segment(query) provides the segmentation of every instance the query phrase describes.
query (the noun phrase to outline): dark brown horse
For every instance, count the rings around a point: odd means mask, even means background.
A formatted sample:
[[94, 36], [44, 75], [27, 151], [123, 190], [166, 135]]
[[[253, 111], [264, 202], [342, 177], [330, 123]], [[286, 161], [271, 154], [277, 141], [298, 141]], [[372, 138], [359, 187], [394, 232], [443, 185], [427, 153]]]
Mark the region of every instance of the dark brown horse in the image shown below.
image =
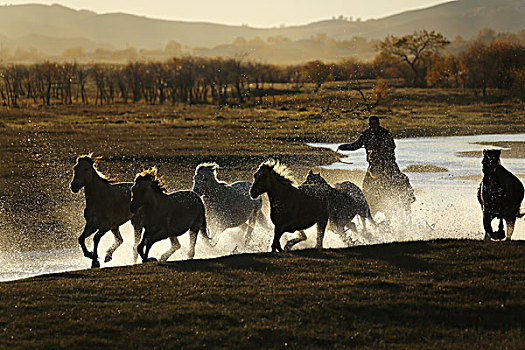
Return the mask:
[[[107, 178], [96, 169], [96, 161], [101, 158], [90, 155], [77, 157], [77, 162], [74, 168], [74, 176], [71, 182], [70, 187], [71, 191], [75, 193], [79, 192], [81, 188], [85, 188], [86, 207], [84, 211], [84, 217], [86, 221], [84, 229], [78, 240], [83, 252], [86, 257], [92, 259], [92, 267], [99, 267], [97, 248], [100, 240], [106, 232], [111, 230], [115, 238], [115, 242], [106, 253], [105, 262], [110, 261], [115, 250], [123, 243], [123, 239], [119, 230], [119, 226], [130, 220], [134, 228], [135, 234], [135, 248], [140, 240], [142, 229], [142, 220], [140, 212], [135, 215], [131, 213], [129, 207], [131, 199], [131, 189], [132, 183], [128, 183], [116, 182]], [[90, 252], [85, 245], [85, 239], [95, 233], [93, 252]], [[134, 260], [136, 261], [137, 256], [135, 252]]]
[[310, 170], [304, 182], [299, 188], [307, 186], [319, 186], [320, 190], [325, 191], [329, 206], [329, 229], [338, 234], [346, 242], [350, 241], [346, 235], [348, 228], [357, 233], [356, 225], [352, 221], [355, 216], [359, 214], [365, 232], [367, 232], [366, 219], [370, 220], [375, 226], [376, 224], [371, 214], [369, 206], [365, 197], [359, 187], [349, 181], [339, 183], [333, 188], [321, 175]]
[[284, 250], [289, 250], [296, 244], [307, 239], [304, 230], [314, 225], [317, 225], [317, 238], [315, 247], [322, 250], [322, 244], [328, 220], [328, 202], [323, 192], [317, 191], [316, 185], [312, 188], [298, 188], [293, 185], [292, 181], [284, 175], [286, 168], [275, 161], [271, 160], [260, 165], [254, 176], [253, 184], [250, 190], [250, 194], [252, 198], [256, 198], [265, 193], [268, 194], [270, 205], [270, 217], [275, 226], [274, 229], [274, 237], [271, 246], [272, 252], [284, 251], [280, 244], [280, 239], [285, 232], [292, 232], [299, 231], [300, 236], [287, 242], [285, 246]]
[[[510, 240], [513, 234], [516, 218], [524, 216], [520, 212], [521, 203], [524, 197], [524, 186], [518, 178], [502, 166], [500, 160], [501, 150], [484, 150], [482, 163], [483, 177], [477, 192], [477, 197], [483, 212], [483, 222], [485, 233], [485, 239], [505, 239]], [[497, 232], [493, 232], [491, 223], [494, 218], [499, 218], [499, 228]], [[503, 220], [505, 220], [507, 225], [507, 232], [506, 236], [503, 226]]]
[[196, 240], [199, 232], [208, 240], [204, 205], [200, 197], [193, 191], [176, 191], [168, 194], [165, 184], [157, 177], [157, 171], [155, 167], [137, 174], [132, 189], [132, 200], [130, 206], [131, 212], [137, 212], [141, 207], [143, 211], [144, 232], [142, 239], [137, 248], [143, 262], [155, 260], [154, 258], [148, 258], [149, 251], [153, 244], [161, 240], [169, 238], [171, 242], [171, 248], [161, 256], [161, 260], [165, 261], [179, 248], [180, 244], [177, 237], [183, 234], [189, 230], [190, 240], [190, 248], [187, 255], [190, 259], [194, 257]]

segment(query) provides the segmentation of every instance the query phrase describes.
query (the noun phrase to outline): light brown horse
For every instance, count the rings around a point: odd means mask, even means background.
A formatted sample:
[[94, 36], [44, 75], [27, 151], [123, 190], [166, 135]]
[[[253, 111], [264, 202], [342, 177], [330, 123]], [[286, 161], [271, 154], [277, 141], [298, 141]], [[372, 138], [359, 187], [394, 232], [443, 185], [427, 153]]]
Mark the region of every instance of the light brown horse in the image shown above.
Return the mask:
[[[84, 211], [84, 216], [86, 223], [83, 231], [78, 240], [84, 254], [88, 258], [92, 259], [92, 267], [100, 267], [97, 250], [100, 240], [106, 232], [111, 230], [115, 238], [115, 242], [106, 252], [105, 262], [111, 261], [114, 251], [124, 242], [118, 227], [131, 219], [135, 234], [134, 262], [137, 258], [136, 247], [140, 239], [143, 226], [140, 212], [135, 215], [131, 213], [129, 207], [131, 200], [131, 183], [116, 182], [107, 178], [96, 169], [96, 161], [102, 157], [95, 157], [91, 154], [78, 157], [74, 169], [74, 175], [69, 187], [73, 193], [78, 193], [80, 189], [85, 188], [86, 207]], [[95, 233], [93, 252], [89, 251], [85, 244], [85, 239]]]
[[280, 244], [280, 239], [285, 232], [292, 232], [298, 231], [300, 236], [287, 242], [285, 246], [284, 250], [290, 250], [294, 245], [307, 239], [304, 230], [314, 225], [317, 225], [317, 238], [315, 247], [321, 250], [329, 215], [328, 210], [328, 202], [323, 192], [316, 191], [316, 188], [298, 188], [293, 185], [292, 181], [285, 175], [286, 168], [277, 161], [270, 160], [260, 165], [254, 176], [253, 184], [250, 190], [250, 194], [252, 198], [256, 198], [265, 193], [268, 194], [270, 205], [270, 217], [275, 226], [274, 231], [274, 238], [271, 246], [272, 252], [278, 252], [283, 250]]
[[143, 262], [157, 260], [148, 256], [150, 249], [154, 243], [167, 238], [171, 240], [171, 248], [161, 256], [161, 260], [165, 261], [181, 247], [177, 237], [183, 234], [189, 230], [190, 238], [190, 249], [187, 255], [190, 259], [194, 257], [196, 240], [199, 232], [208, 240], [210, 239], [207, 232], [204, 204], [199, 196], [193, 191], [179, 191], [168, 193], [167, 189], [161, 179], [157, 177], [157, 169], [153, 167], [136, 175], [132, 190], [132, 200], [130, 206], [131, 212], [137, 212], [141, 207], [143, 211], [144, 231], [142, 239], [137, 248]]

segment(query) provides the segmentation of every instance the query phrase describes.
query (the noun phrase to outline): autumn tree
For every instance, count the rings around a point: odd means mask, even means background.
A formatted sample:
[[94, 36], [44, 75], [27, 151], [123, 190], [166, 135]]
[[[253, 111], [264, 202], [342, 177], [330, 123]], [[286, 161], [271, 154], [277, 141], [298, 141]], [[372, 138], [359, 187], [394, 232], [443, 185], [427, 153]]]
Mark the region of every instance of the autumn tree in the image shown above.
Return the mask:
[[409, 67], [413, 75], [412, 86], [425, 87], [425, 75], [429, 56], [439, 53], [444, 47], [450, 43], [443, 35], [434, 31], [429, 32], [425, 30], [421, 31], [417, 31], [412, 34], [399, 37], [391, 35], [381, 42], [378, 46], [380, 53], [386, 56], [390, 56], [398, 59]]
[[317, 93], [320, 89], [323, 83], [327, 81], [331, 75], [332, 67], [318, 60], [310, 61], [303, 65], [302, 70], [304, 72], [304, 76], [307, 81], [315, 84], [314, 93]]

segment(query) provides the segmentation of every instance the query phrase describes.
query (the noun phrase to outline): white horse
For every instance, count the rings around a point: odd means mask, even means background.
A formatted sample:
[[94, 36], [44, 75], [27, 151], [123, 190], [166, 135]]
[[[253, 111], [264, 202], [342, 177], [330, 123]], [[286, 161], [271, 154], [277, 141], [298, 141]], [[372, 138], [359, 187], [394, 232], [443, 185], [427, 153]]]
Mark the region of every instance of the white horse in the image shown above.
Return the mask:
[[252, 182], [240, 181], [229, 184], [218, 180], [216, 172], [219, 167], [217, 163], [201, 163], [196, 168], [193, 180], [193, 191], [202, 197], [206, 210], [207, 221], [213, 232], [216, 232], [217, 237], [225, 230], [229, 228], [239, 227], [245, 231], [244, 244], [246, 244], [250, 241], [256, 221], [266, 229], [270, 230], [272, 229], [269, 225], [262, 211], [262, 199], [251, 199], [249, 192]]

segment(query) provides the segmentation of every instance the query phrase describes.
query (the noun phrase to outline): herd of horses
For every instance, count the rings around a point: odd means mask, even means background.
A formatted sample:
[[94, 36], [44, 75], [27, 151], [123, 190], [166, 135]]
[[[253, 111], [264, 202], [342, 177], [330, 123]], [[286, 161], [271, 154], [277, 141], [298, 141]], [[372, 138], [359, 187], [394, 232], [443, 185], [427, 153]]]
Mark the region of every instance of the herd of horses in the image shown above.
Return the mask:
[[[244, 244], [249, 244], [256, 223], [268, 231], [273, 228], [274, 234], [271, 246], [271, 252], [289, 251], [297, 244], [307, 239], [305, 230], [315, 225], [317, 232], [315, 248], [321, 249], [326, 230], [330, 229], [350, 246], [354, 241], [348, 231], [357, 232], [357, 226], [353, 221], [355, 217], [360, 217], [364, 235], [369, 234], [367, 222], [380, 229], [374, 218], [376, 212], [388, 212], [388, 208], [403, 208], [406, 215], [410, 213], [410, 205], [415, 199], [412, 192], [407, 194], [407, 181], [389, 182], [367, 173], [362, 190], [350, 181], [330, 185], [320, 174], [309, 171], [305, 181], [297, 186], [292, 179], [287, 168], [276, 160], [270, 160], [261, 164], [253, 176], [253, 182], [241, 181], [230, 184], [217, 180], [217, 163], [202, 163], [197, 166], [193, 179], [193, 189], [177, 191], [170, 193], [154, 167], [138, 173], [132, 182], [118, 182], [103, 175], [95, 166], [100, 157], [85, 155], [77, 158], [70, 187], [75, 194], [84, 188], [86, 201], [84, 216], [86, 223], [83, 231], [78, 240], [85, 257], [92, 259], [91, 267], [99, 267], [98, 246], [102, 236], [110, 230], [116, 239], [105, 254], [105, 262], [110, 262], [115, 251], [123, 242], [119, 227], [129, 220], [135, 231], [134, 262], [140, 257], [143, 262], [157, 260], [149, 255], [151, 247], [160, 240], [169, 239], [172, 246], [159, 258], [165, 261], [181, 247], [178, 237], [189, 231], [190, 241], [189, 258], [193, 258], [199, 232], [205, 244], [214, 247], [221, 233], [228, 228], [241, 228], [244, 233]], [[504, 168], [500, 162], [500, 151], [490, 150], [483, 152], [483, 179], [478, 190], [478, 199], [482, 207], [485, 239], [511, 239], [516, 219], [524, 215], [519, 213], [523, 195], [523, 186], [518, 178]], [[271, 227], [263, 211], [262, 194], [267, 194], [270, 207]], [[298, 237], [289, 240], [281, 247], [281, 238], [285, 232], [298, 232]], [[87, 249], [85, 239], [94, 234], [93, 252]], [[494, 218], [500, 219], [498, 232], [492, 230], [491, 223]], [[503, 227], [503, 219], [507, 225], [507, 235]], [[208, 231], [214, 232], [213, 239]]]

